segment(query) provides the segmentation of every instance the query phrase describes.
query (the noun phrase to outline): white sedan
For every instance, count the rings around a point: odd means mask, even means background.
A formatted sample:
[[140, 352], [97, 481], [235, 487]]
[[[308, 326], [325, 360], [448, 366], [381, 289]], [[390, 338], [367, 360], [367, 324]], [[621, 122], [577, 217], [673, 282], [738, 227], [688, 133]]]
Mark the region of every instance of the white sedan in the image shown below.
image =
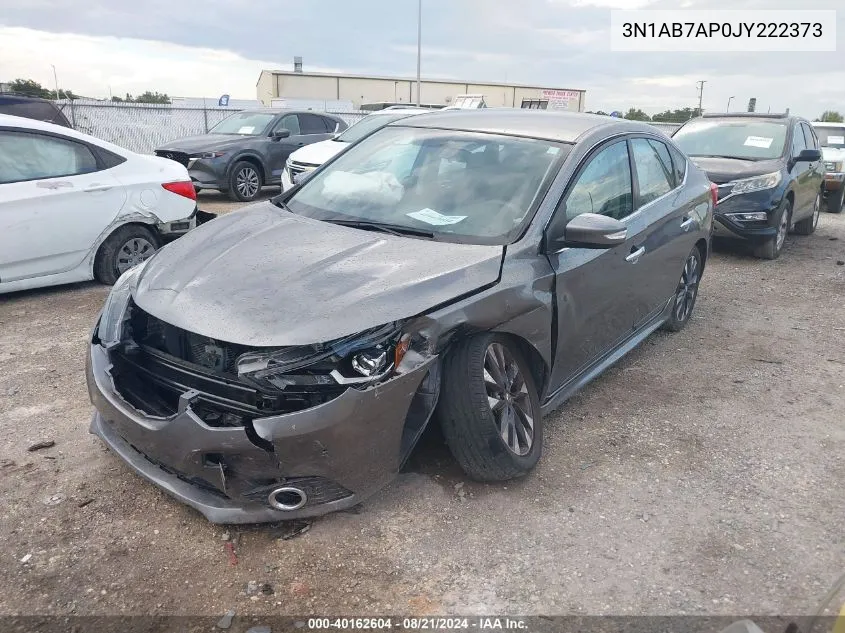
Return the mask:
[[95, 279], [110, 285], [126, 270], [150, 257], [161, 244], [190, 230], [197, 224], [196, 193], [185, 167], [168, 159], [138, 154], [64, 127], [24, 118], [0, 114], [0, 293]]

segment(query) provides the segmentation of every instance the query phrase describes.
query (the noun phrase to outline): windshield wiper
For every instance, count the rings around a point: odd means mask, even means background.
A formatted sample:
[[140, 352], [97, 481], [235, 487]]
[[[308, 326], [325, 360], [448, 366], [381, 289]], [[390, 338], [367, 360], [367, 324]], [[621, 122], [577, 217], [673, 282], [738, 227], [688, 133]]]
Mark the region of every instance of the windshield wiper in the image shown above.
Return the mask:
[[698, 154], [690, 154], [689, 156], [692, 158], [698, 157], [715, 158], [721, 158], [739, 160], [746, 160], [750, 161], [763, 160], [767, 160], [756, 158], [744, 157], [729, 155]]
[[434, 239], [434, 233], [427, 231], [404, 226], [377, 222], [376, 221], [354, 220], [330, 219], [325, 221], [338, 225], [375, 231], [382, 232], [398, 236], [412, 236], [430, 239]]

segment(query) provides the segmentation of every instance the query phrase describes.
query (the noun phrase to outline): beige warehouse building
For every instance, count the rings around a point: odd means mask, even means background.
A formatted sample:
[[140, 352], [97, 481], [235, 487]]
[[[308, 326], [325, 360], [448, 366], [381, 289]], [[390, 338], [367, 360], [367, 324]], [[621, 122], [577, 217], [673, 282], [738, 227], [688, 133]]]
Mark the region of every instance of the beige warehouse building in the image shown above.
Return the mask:
[[[417, 88], [416, 79], [378, 76], [314, 73], [291, 71], [263, 70], [257, 82], [257, 98], [265, 105], [270, 106], [274, 100], [292, 99], [351, 102], [356, 110], [365, 104], [386, 102], [415, 104], [417, 100]], [[459, 94], [483, 94], [488, 107], [517, 107], [585, 111], [585, 90], [504, 83], [485, 83], [439, 79], [421, 81], [420, 88], [421, 104], [448, 106]]]

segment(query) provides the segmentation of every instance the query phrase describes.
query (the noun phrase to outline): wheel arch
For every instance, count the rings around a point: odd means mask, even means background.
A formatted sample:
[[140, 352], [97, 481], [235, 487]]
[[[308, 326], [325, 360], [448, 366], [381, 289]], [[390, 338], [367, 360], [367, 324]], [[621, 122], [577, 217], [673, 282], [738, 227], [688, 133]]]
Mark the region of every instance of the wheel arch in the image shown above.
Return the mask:
[[118, 221], [109, 225], [98, 238], [90, 252], [88, 267], [90, 277], [93, 279], [95, 270], [103, 251], [103, 247], [107, 240], [117, 231], [127, 226], [140, 226], [152, 231], [158, 239], [160, 244], [162, 238], [156, 226], [157, 219], [153, 218], [133, 218], [133, 219]]
[[232, 176], [235, 165], [240, 162], [246, 162], [250, 163], [257, 168], [261, 181], [261, 185], [266, 185], [267, 181], [266, 171], [262, 160], [258, 155], [250, 152], [246, 152], [235, 156], [231, 161], [227, 170], [227, 187]]

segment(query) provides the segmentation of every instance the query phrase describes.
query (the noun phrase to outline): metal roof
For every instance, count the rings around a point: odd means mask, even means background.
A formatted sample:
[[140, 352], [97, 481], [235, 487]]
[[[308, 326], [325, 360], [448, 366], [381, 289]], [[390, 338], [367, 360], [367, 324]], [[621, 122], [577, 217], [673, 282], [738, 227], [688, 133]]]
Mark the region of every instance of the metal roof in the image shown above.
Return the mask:
[[606, 116], [572, 112], [507, 108], [451, 110], [427, 114], [422, 114], [390, 124], [396, 126], [457, 130], [537, 138], [568, 143], [574, 142], [584, 133], [603, 126], [614, 127], [616, 132], [645, 132], [653, 134], [661, 134], [656, 128], [644, 123]]
[[[572, 88], [501, 82], [486, 80], [460, 80], [452, 78], [421, 78], [421, 83], [442, 83], [463, 86], [474, 85], [547, 90], [558, 90], [585, 93], [585, 89]], [[368, 79], [394, 81], [416, 82], [416, 78], [372, 75], [333, 73], [299, 72], [283, 70], [262, 70], [262, 73], [269, 73], [275, 75], [279, 75], [301, 77], [301, 76], [331, 78], [352, 79]]]

